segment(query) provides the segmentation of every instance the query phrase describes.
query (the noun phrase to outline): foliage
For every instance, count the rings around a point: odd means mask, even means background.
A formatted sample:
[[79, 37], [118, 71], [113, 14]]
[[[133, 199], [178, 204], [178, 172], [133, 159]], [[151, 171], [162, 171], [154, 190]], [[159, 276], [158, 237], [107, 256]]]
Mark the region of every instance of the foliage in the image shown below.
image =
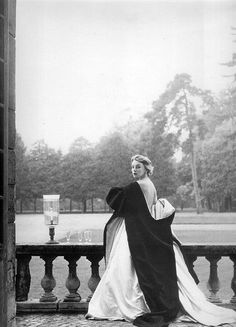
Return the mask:
[[188, 200], [191, 200], [193, 191], [192, 183], [185, 183], [187, 184], [181, 185], [177, 188], [176, 193], [179, 198], [180, 206], [183, 211], [184, 206], [189, 202], [191, 202]]
[[[138, 153], [146, 155], [152, 160], [155, 169], [152, 179], [157, 188], [159, 197], [176, 196], [181, 202], [191, 199], [197, 186], [200, 190], [199, 199], [206, 202], [208, 207], [219, 210], [224, 209], [226, 199], [231, 203], [236, 196], [236, 173], [235, 169], [236, 139], [236, 111], [233, 89], [225, 90], [217, 97], [209, 91], [204, 91], [193, 86], [189, 74], [179, 74], [167, 85], [166, 89], [153, 103], [152, 110], [138, 120], [129, 119], [126, 124], [121, 125], [102, 138], [96, 144], [92, 144], [83, 137], [79, 137], [72, 143], [68, 153], [64, 155], [59, 151], [49, 148], [43, 140], [36, 142], [27, 154], [26, 147], [18, 133], [16, 139], [16, 195], [17, 199], [33, 199], [42, 198], [43, 194], [55, 193], [60, 194], [62, 198], [68, 198], [77, 202], [82, 201], [86, 212], [86, 200], [95, 198], [104, 199], [110, 187], [124, 185], [132, 181], [130, 162], [131, 156]], [[174, 157], [175, 152], [181, 148], [183, 155], [182, 160], [177, 163]], [[195, 178], [193, 174], [193, 162], [195, 166]], [[227, 208], [233, 208], [231, 204]]]
[[126, 161], [127, 163], [123, 170], [128, 169], [129, 175], [129, 179], [131, 178], [130, 171], [130, 164], [129, 159], [132, 155], [141, 154], [148, 156], [151, 160], [154, 166], [154, 173], [152, 179], [157, 188], [159, 197], [173, 194], [175, 190], [175, 175], [172, 157], [173, 157], [175, 140], [172, 134], [166, 134], [164, 129], [165, 125], [163, 122], [165, 116], [161, 115], [161, 120], [157, 121], [155, 109], [147, 114], [143, 118], [136, 121], [130, 121], [125, 125], [123, 127], [119, 133], [120, 137], [122, 136], [123, 142], [126, 143]]
[[[160, 95], [157, 101], [155, 101], [153, 107], [155, 112], [147, 117], [153, 121], [154, 132], [153, 135], [158, 136], [154, 143], [158, 144], [165, 132], [169, 134], [164, 137], [165, 144], [164, 149], [166, 150], [168, 145], [173, 156], [173, 147], [181, 146], [182, 150], [187, 154], [190, 154], [190, 161], [192, 172], [192, 177], [196, 200], [197, 211], [201, 213], [201, 205], [197, 180], [196, 157], [194, 146], [197, 139], [204, 129], [203, 123], [197, 116], [196, 106], [194, 101], [196, 97], [200, 98], [203, 92], [192, 85], [191, 77], [187, 74], [178, 74], [167, 86], [165, 92]], [[164, 171], [168, 173], [168, 167], [164, 167]], [[167, 145], [168, 139], [172, 141]]]
[[[231, 60], [227, 62], [222, 64], [223, 65], [228, 66], [230, 68], [234, 68], [233, 70], [234, 74], [232, 75], [226, 75], [226, 77], [232, 77], [233, 75], [234, 79], [235, 82], [236, 78], [236, 74], [235, 69], [234, 67], [236, 66], [236, 54], [234, 51], [232, 54], [232, 58]], [[232, 34], [234, 37], [236, 34], [235, 35], [236, 27], [233, 27], [232, 25], [231, 29], [233, 33]], [[234, 42], [236, 42], [235, 37], [233, 41]]]
[[232, 131], [232, 126], [230, 121], [225, 121], [222, 125], [216, 128], [212, 137], [205, 141], [202, 150], [202, 160], [203, 180], [202, 178], [203, 194], [210, 199], [213, 205], [217, 210], [221, 210], [224, 205], [225, 198], [229, 197], [236, 196], [236, 169], [235, 165], [236, 151], [236, 130]]
[[29, 176], [29, 185], [31, 192], [31, 196], [34, 198], [41, 198], [43, 194], [56, 194], [60, 191], [62, 183], [62, 171], [61, 167], [62, 157], [62, 153], [53, 149], [48, 147], [46, 143], [42, 139], [34, 144], [28, 156]]
[[191, 168], [189, 163], [189, 159], [187, 158], [186, 160], [186, 156], [184, 156], [181, 161], [179, 161], [176, 165], [177, 184], [178, 186], [180, 185], [184, 185], [192, 182], [192, 177]]
[[72, 199], [77, 201], [82, 200], [84, 207], [84, 211], [86, 211], [86, 199], [90, 198], [94, 196], [94, 182], [92, 177], [94, 160], [93, 162], [92, 148], [91, 144], [85, 139], [81, 137], [81, 138], [76, 139], [70, 148], [69, 152], [63, 159], [62, 167], [63, 175], [63, 196], [68, 197]]
[[214, 95], [208, 95], [204, 97], [203, 109], [203, 113], [202, 118], [204, 122], [205, 128], [205, 136], [209, 137], [214, 134], [216, 128], [222, 124], [223, 122], [228, 120], [235, 121], [236, 117], [236, 109], [235, 104], [233, 98], [233, 89], [229, 88], [220, 92], [219, 96], [217, 97]]
[[131, 176], [130, 159], [133, 154], [130, 146], [127, 141], [120, 132], [116, 131], [102, 138], [95, 148], [96, 166], [94, 181], [100, 191], [101, 195], [106, 196], [107, 190], [113, 186], [119, 186], [125, 185], [131, 181]]
[[173, 145], [175, 141], [172, 134], [167, 135], [161, 134], [159, 129], [150, 130], [152, 131], [145, 135], [146, 137], [145, 143], [143, 144], [144, 146], [141, 152], [146, 153], [149, 158], [151, 158], [152, 162], [154, 166], [154, 171], [152, 179], [157, 189], [159, 197], [165, 197], [171, 195], [175, 192], [176, 186], [176, 179], [174, 167], [173, 162]]
[[16, 186], [17, 184], [16, 191], [16, 199], [30, 198], [29, 177], [29, 171], [28, 162], [26, 154], [26, 148], [23, 141], [21, 137], [17, 132], [16, 137], [15, 144], [16, 164]]

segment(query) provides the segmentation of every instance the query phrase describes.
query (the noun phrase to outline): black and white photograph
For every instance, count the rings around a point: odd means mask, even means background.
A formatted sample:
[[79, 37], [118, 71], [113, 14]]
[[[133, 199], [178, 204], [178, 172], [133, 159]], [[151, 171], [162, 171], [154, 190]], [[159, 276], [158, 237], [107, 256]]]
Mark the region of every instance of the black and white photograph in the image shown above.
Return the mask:
[[236, 1], [230, 0], [1, 0], [0, 7], [0, 327], [7, 327], [196, 327], [211, 326], [236, 327]]

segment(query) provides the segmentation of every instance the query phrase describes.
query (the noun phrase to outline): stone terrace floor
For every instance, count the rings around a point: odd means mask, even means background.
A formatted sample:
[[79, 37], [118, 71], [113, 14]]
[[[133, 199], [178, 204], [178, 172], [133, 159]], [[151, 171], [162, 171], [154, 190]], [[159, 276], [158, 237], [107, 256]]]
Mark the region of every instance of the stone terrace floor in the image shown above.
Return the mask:
[[[34, 314], [18, 314], [16, 318], [16, 327], [81, 327], [129, 327], [133, 326], [132, 323], [117, 321], [112, 322], [110, 321], [96, 321], [86, 320], [83, 314], [54, 314], [36, 313]], [[193, 323], [185, 323], [171, 323], [168, 327], [201, 327], [204, 325]], [[236, 326], [234, 325], [226, 324], [222, 326], [228, 327], [231, 326]]]

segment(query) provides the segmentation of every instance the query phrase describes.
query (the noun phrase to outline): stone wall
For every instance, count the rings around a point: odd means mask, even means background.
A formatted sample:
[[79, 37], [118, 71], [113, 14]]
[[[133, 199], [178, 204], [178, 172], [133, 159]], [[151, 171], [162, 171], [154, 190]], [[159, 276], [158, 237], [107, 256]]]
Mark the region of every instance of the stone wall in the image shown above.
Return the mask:
[[10, 327], [15, 326], [15, 316], [16, 312], [15, 297], [15, 149], [15, 58], [15, 37], [16, 15], [16, 0], [0, 0], [0, 50], [1, 54], [0, 63], [1, 68], [0, 85], [0, 108], [1, 112], [0, 121], [1, 144], [0, 151], [1, 156], [0, 203], [0, 221], [1, 225], [0, 238], [0, 327]]
[[9, 30], [9, 59], [8, 57], [9, 73], [8, 108], [8, 228], [7, 233], [8, 237], [7, 244], [7, 291], [8, 295], [7, 302], [7, 308], [8, 326], [16, 325], [14, 320], [16, 311], [15, 306], [15, 150], [14, 152], [15, 144], [15, 47], [16, 25], [16, 0], [8, 0], [8, 8]]

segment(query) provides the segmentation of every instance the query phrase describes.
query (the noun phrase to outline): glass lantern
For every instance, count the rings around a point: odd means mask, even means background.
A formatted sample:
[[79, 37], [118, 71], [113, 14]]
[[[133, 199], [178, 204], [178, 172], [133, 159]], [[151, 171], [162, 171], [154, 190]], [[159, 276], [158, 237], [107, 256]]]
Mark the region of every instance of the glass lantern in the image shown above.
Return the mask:
[[46, 243], [49, 244], [55, 244], [59, 243], [58, 241], [54, 240], [55, 230], [55, 226], [58, 225], [59, 221], [59, 209], [60, 211], [59, 201], [60, 195], [43, 195], [43, 206], [45, 223], [49, 228], [49, 232], [50, 240]]

